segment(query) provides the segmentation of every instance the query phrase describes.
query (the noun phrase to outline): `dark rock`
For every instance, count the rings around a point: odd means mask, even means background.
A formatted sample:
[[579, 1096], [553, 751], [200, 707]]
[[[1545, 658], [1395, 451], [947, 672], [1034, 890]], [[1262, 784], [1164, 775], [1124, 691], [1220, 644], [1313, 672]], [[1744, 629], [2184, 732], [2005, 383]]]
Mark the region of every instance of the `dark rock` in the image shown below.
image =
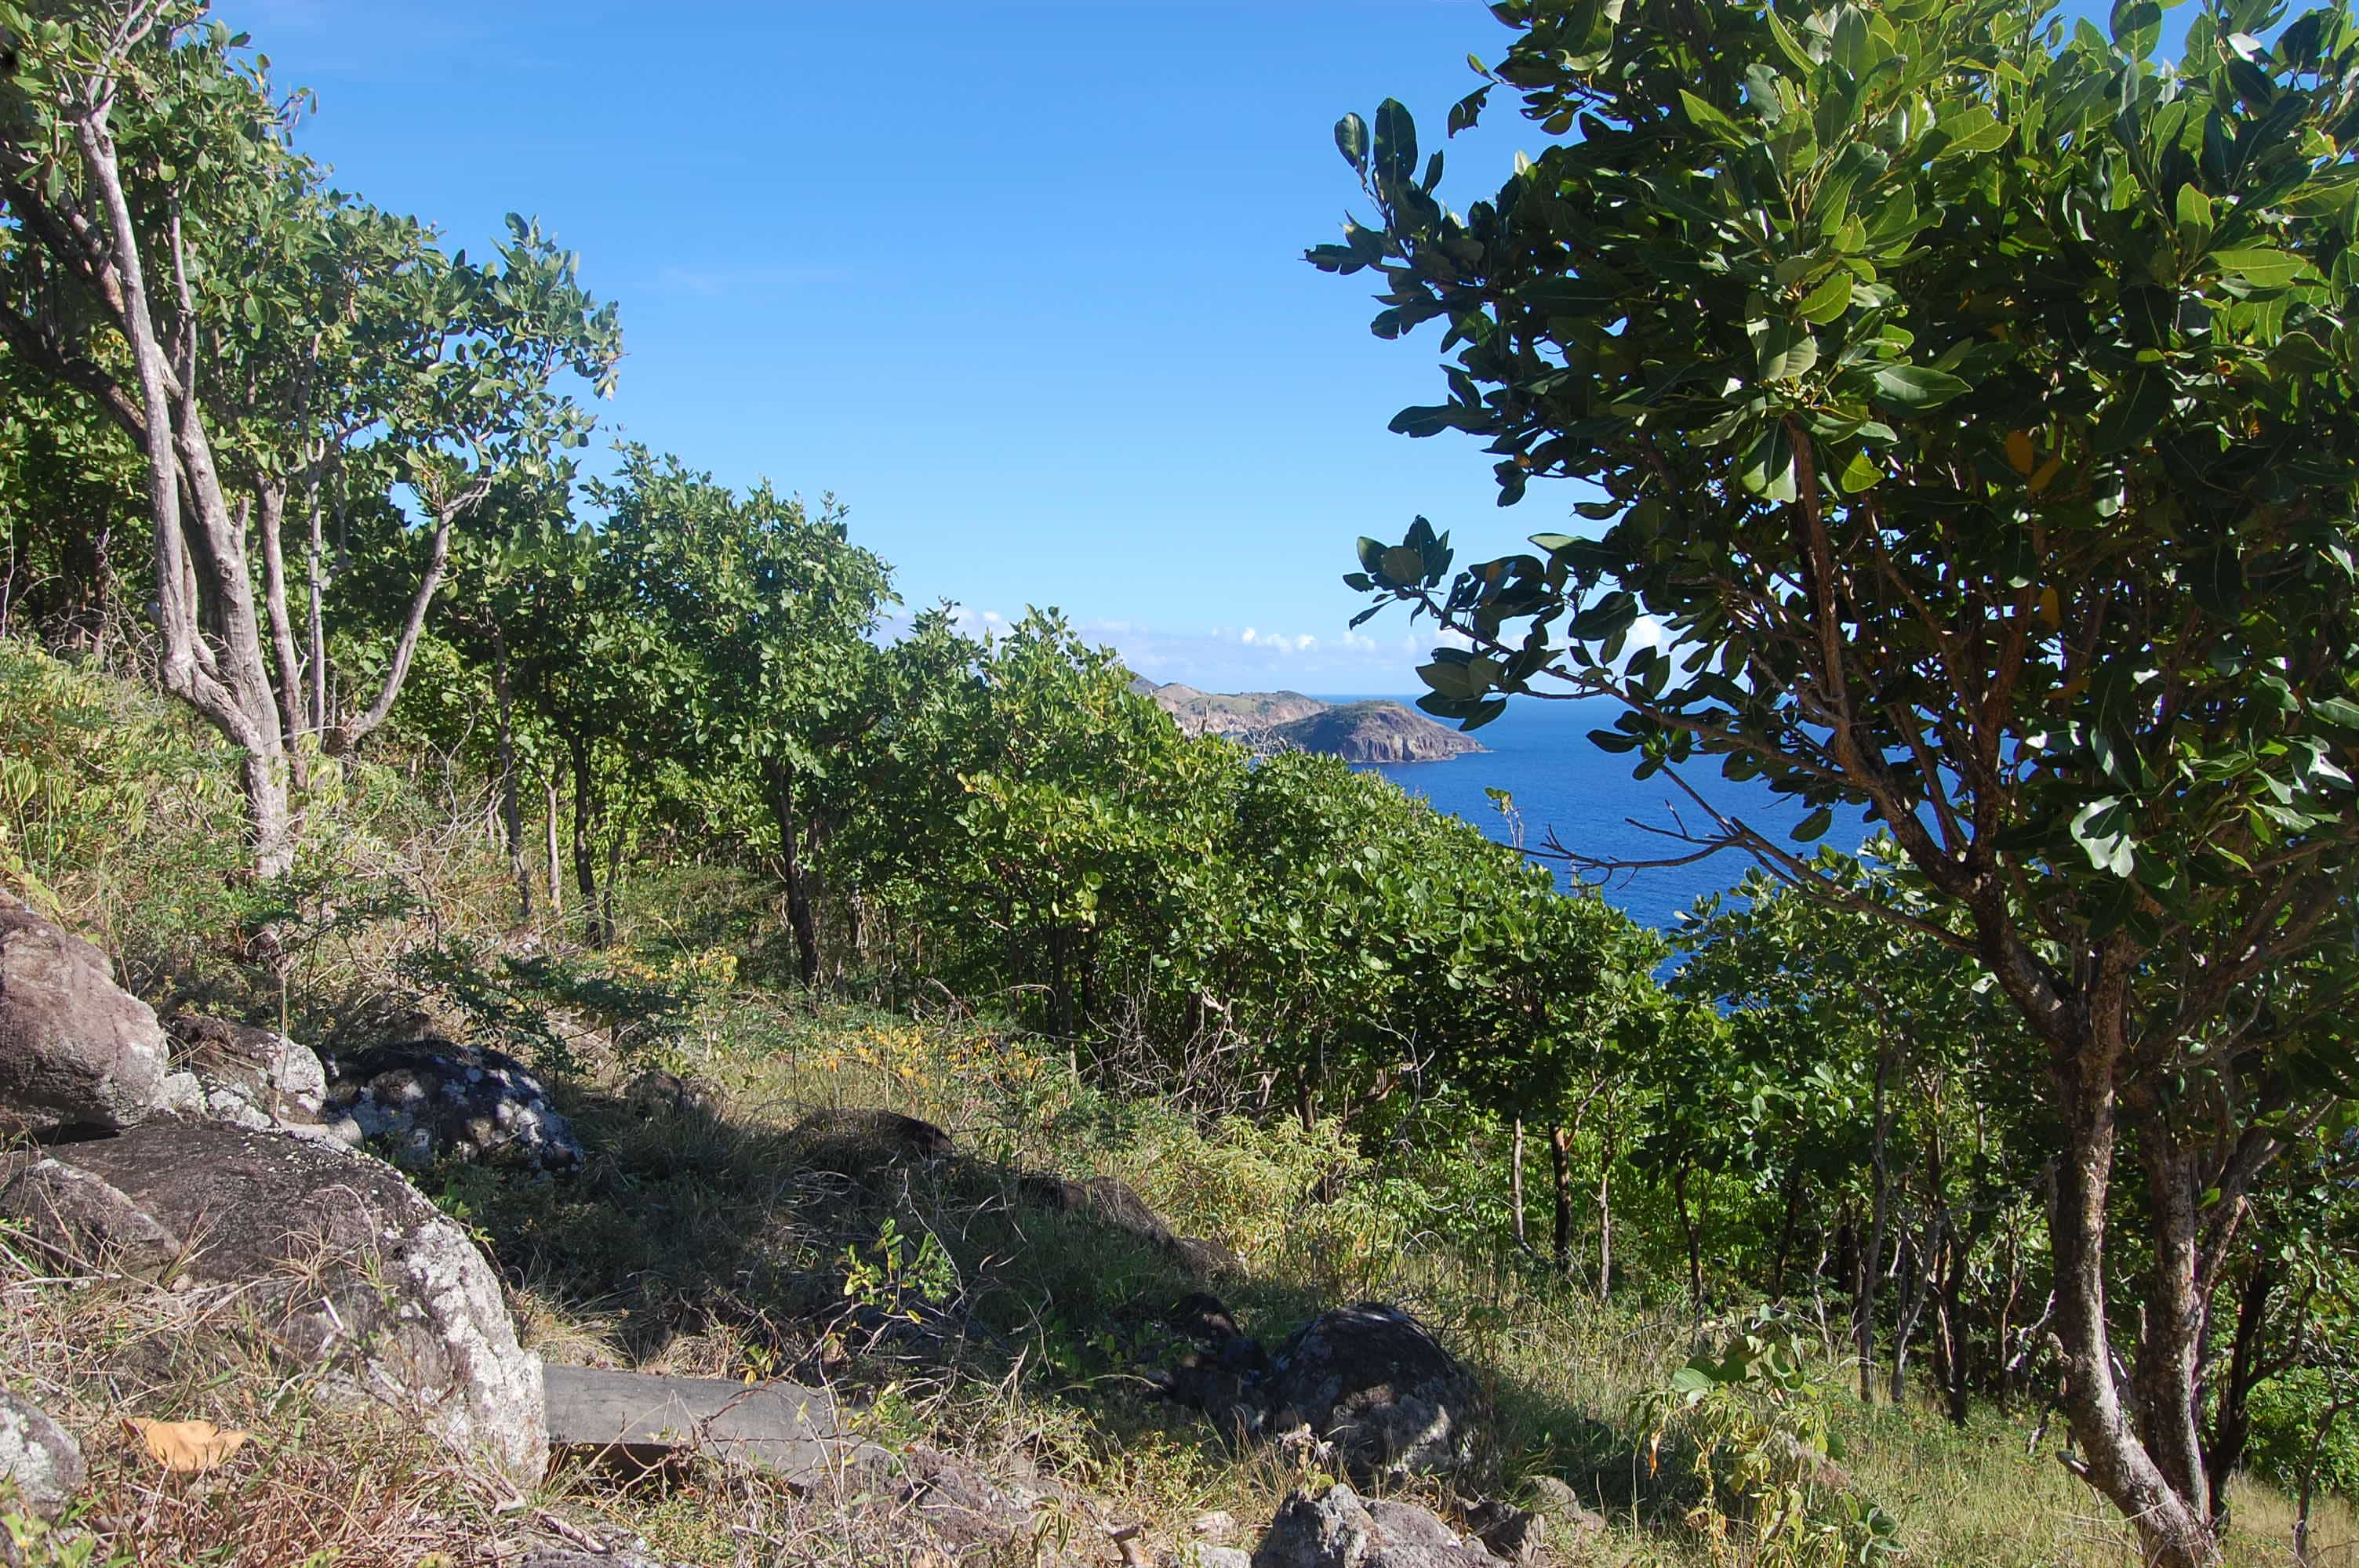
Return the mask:
[[114, 1130], [135, 1125], [155, 1111], [168, 1057], [167, 1039], [151, 1009], [115, 984], [109, 961], [100, 948], [0, 896], [0, 1131], [43, 1133], [63, 1129]]
[[1491, 1552], [1512, 1563], [1528, 1563], [1535, 1559], [1547, 1543], [1547, 1519], [1539, 1513], [1527, 1510], [1503, 1501], [1488, 1500], [1474, 1504], [1465, 1510], [1466, 1526]]
[[926, 1164], [950, 1158], [954, 1147], [950, 1134], [929, 1122], [880, 1108], [821, 1108], [807, 1114], [788, 1134], [796, 1162], [809, 1168], [853, 1178], [864, 1177], [885, 1168], [908, 1163]]
[[153, 1277], [166, 1271], [187, 1251], [186, 1238], [160, 1223], [130, 1196], [92, 1173], [52, 1157], [19, 1161], [0, 1174], [0, 1217], [22, 1224], [25, 1235], [62, 1267]]
[[1363, 1499], [1347, 1486], [1336, 1486], [1317, 1498], [1299, 1489], [1285, 1499], [1251, 1559], [1252, 1568], [1496, 1568], [1499, 1560], [1477, 1543], [1463, 1541], [1435, 1516], [1411, 1505], [1380, 1499]]
[[546, 1084], [519, 1061], [495, 1051], [428, 1038], [381, 1046], [332, 1063], [324, 1119], [332, 1133], [347, 1142], [376, 1141], [404, 1166], [422, 1167], [448, 1158], [538, 1173], [568, 1173], [581, 1167], [583, 1151], [567, 1119], [556, 1108]]
[[171, 1071], [164, 1095], [168, 1108], [184, 1114], [202, 1115], [260, 1130], [281, 1124], [319, 1124], [326, 1093], [325, 1069], [315, 1053], [277, 1032], [208, 1017], [182, 1014], [166, 1025], [173, 1042]]
[[1315, 1436], [1332, 1443], [1355, 1480], [1452, 1470], [1471, 1460], [1472, 1422], [1478, 1390], [1462, 1365], [1413, 1317], [1395, 1306], [1364, 1303], [1323, 1314], [1297, 1330], [1274, 1356], [1270, 1371], [1256, 1384], [1266, 1432], [1278, 1433], [1306, 1422]]
[[1245, 1335], [1233, 1315], [1217, 1298], [1199, 1291], [1182, 1298], [1165, 1314], [1168, 1324], [1196, 1341], [1198, 1348], [1184, 1355], [1166, 1376], [1163, 1387], [1168, 1398], [1204, 1411], [1223, 1430], [1244, 1436], [1259, 1431], [1264, 1413], [1256, 1397], [1256, 1383], [1270, 1371], [1270, 1360], [1259, 1342]]
[[[77, 1442], [42, 1409], [14, 1394], [0, 1389], [0, 1511], [9, 1511], [5, 1503], [11, 1499], [41, 1519], [56, 1519], [85, 1480], [85, 1465]], [[16, 1498], [5, 1498], [12, 1489]]]
[[[45, 1162], [83, 1173], [112, 1190], [108, 1224], [125, 1207], [188, 1245], [180, 1276], [192, 1289], [218, 1291], [288, 1362], [324, 1372], [330, 1384], [406, 1409], [455, 1446], [484, 1450], [519, 1482], [537, 1484], [548, 1459], [540, 1361], [518, 1346], [496, 1277], [467, 1236], [392, 1169], [314, 1130], [266, 1131], [167, 1117], [108, 1138], [53, 1147]], [[97, 1238], [77, 1238], [86, 1250], [103, 1245]]]

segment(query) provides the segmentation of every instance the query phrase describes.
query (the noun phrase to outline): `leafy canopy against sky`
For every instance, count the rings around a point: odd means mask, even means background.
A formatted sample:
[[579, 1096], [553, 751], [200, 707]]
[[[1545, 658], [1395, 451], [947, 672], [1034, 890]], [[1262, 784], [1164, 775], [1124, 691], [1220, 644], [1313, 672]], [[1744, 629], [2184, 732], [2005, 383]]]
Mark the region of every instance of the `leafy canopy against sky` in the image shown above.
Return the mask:
[[[584, 282], [622, 306], [629, 351], [613, 415], [632, 440], [691, 454], [725, 481], [838, 493], [860, 542], [893, 562], [910, 604], [956, 597], [977, 621], [1055, 603], [1149, 675], [1223, 689], [1414, 690], [1425, 638], [1345, 633], [1357, 600], [1335, 578], [1341, 547], [1421, 513], [1468, 535], [1498, 524], [1503, 538], [1560, 524], [1573, 489], [1537, 492], [1512, 520], [1495, 517], [1489, 462], [1470, 441], [1408, 442], [1384, 428], [1396, 410], [1428, 396], [1430, 367], [1368, 335], [1364, 298], [1301, 263], [1357, 194], [1335, 163], [1330, 126], [1343, 110], [1395, 94], [1432, 123], [1473, 84], [1462, 57], [1497, 58], [1508, 36], [1474, 0], [1081, 0], [895, 8], [849, 4], [416, 3], [385, 8], [344, 0], [222, 0], [218, 15], [254, 34], [282, 80], [320, 92], [304, 143], [376, 204], [438, 222], [454, 243], [480, 248], [510, 210], [533, 214], [582, 256]], [[1503, 114], [1449, 146], [1445, 201], [1495, 190], [1516, 149], [1542, 144], [1539, 129]]]

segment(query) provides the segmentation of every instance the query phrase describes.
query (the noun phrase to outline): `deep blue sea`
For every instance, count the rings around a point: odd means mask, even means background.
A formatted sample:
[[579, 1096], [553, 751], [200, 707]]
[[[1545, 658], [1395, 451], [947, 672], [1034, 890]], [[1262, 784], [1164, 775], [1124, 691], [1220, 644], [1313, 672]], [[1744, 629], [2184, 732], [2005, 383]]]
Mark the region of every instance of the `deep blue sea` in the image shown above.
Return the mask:
[[[1665, 777], [1632, 780], [1633, 756], [1603, 752], [1586, 738], [1592, 730], [1610, 728], [1617, 709], [1610, 701], [1555, 702], [1527, 698], [1512, 700], [1504, 715], [1474, 734], [1487, 752], [1442, 762], [1372, 765], [1368, 767], [1502, 841], [1510, 841], [1508, 826], [1484, 791], [1498, 788], [1512, 795], [1527, 847], [1542, 846], [1551, 827], [1566, 845], [1582, 853], [1621, 860], [1658, 859], [1687, 852], [1684, 848], [1636, 824], [1671, 827], [1676, 814], [1701, 829], [1695, 807]], [[1603, 887], [1606, 899], [1643, 924], [1667, 928], [1699, 895], [1734, 885], [1754, 862], [1726, 851], [1696, 864], [1614, 874]], [[1807, 814], [1807, 807], [1772, 795], [1764, 784], [1731, 784], [1720, 776], [1717, 762], [1704, 762], [1686, 769], [1686, 777], [1714, 806], [1779, 838]], [[1864, 837], [1856, 812], [1842, 814], [1827, 840], [1848, 851]], [[1321, 696], [1331, 701], [1362, 700], [1363, 696]]]

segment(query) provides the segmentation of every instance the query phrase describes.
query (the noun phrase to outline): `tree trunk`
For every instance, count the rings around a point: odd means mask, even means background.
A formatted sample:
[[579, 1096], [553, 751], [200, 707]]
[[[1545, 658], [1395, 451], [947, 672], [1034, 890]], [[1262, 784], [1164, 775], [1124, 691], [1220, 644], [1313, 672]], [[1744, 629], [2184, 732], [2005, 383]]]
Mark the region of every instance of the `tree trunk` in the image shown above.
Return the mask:
[[387, 719], [407, 680], [430, 606], [447, 568], [452, 531], [465, 506], [452, 505], [440, 512], [429, 542], [428, 561], [415, 589], [377, 693], [368, 708], [340, 721], [328, 734], [331, 751], [347, 755]]
[[519, 922], [530, 922], [533, 913], [532, 880], [525, 846], [514, 740], [513, 711], [509, 665], [502, 630], [495, 614], [490, 626], [493, 651], [496, 724], [496, 750], [501, 815], [511, 871], [516, 887]]
[[569, 741], [573, 779], [571, 852], [587, 946], [603, 948], [612, 939], [602, 915], [596, 871], [594, 840], [599, 814], [589, 744], [584, 740]]
[[2214, 1530], [2224, 1530], [2228, 1518], [2227, 1490], [2229, 1479], [2240, 1465], [2250, 1437], [2249, 1394], [2262, 1379], [2261, 1338], [2277, 1278], [2260, 1259], [2256, 1258], [2237, 1293], [2236, 1325], [2226, 1379], [2217, 1390], [2211, 1433], [2204, 1452]]
[[817, 926], [801, 854], [802, 829], [793, 796], [793, 772], [786, 763], [772, 762], [765, 766], [766, 796], [779, 843], [777, 871], [785, 888], [788, 923], [796, 946], [799, 980], [807, 991], [817, 988], [821, 961]]
[[1872, 1136], [1872, 1195], [1870, 1224], [1859, 1264], [1854, 1306], [1854, 1337], [1859, 1362], [1859, 1396], [1863, 1404], [1874, 1404], [1875, 1332], [1875, 1307], [1891, 1207], [1889, 1150], [1891, 1119], [1889, 1086], [1895, 1065], [1896, 1046], [1888, 1037], [1878, 1050], [1874, 1086]]
[[1673, 1184], [1677, 1210], [1686, 1242], [1691, 1309], [1700, 1319], [1703, 1311], [1703, 1284], [1699, 1228], [1690, 1205], [1688, 1189], [1690, 1167], [1684, 1160], [1675, 1169]]
[[543, 777], [547, 814], [546, 819], [548, 896], [553, 915], [562, 916], [564, 908], [563, 885], [559, 839], [560, 794], [556, 776], [549, 773]]
[[2119, 1116], [2112, 1068], [2122, 1054], [2118, 1043], [2090, 1039], [2097, 1031], [2119, 1032], [2118, 997], [2114, 1008], [2096, 1007], [2081, 1041], [2059, 1044], [2050, 1059], [2063, 1134], [2050, 1238], [2057, 1293], [2056, 1331], [2065, 1369], [2058, 1399], [2082, 1454], [2075, 1468], [2132, 1521], [2147, 1560], [2159, 1568], [2212, 1568], [2220, 1555], [2207, 1516], [2176, 1490], [2134, 1430], [2115, 1378], [2107, 1325], [2104, 1241]]
[[297, 654], [288, 604], [282, 534], [285, 492], [283, 481], [266, 480], [255, 487], [255, 514], [263, 550], [266, 613], [277, 666], [276, 696], [282, 740], [288, 746], [289, 781], [298, 795], [308, 788], [304, 753], [296, 740], [303, 729], [302, 697], [303, 670]]
[[1766, 1286], [1766, 1293], [1773, 1301], [1783, 1297], [1791, 1244], [1796, 1230], [1802, 1184], [1802, 1167], [1799, 1159], [1789, 1163], [1782, 1184], [1784, 1189], [1780, 1228]]
[[1514, 1238], [1519, 1249], [1527, 1246], [1524, 1187], [1524, 1167], [1526, 1131], [1524, 1120], [1519, 1116], [1514, 1119], [1511, 1152], [1510, 1191]]
[[1554, 1217], [1552, 1257], [1556, 1270], [1560, 1274], [1570, 1271], [1572, 1221], [1572, 1202], [1571, 1167], [1571, 1142], [1569, 1130], [1561, 1122], [1551, 1128], [1550, 1145], [1554, 1203]]
[[2151, 1264], [2143, 1296], [2144, 1332], [2139, 1336], [2134, 1375], [2136, 1423], [2141, 1442], [2172, 1490], [2207, 1527], [2212, 1515], [2208, 1472], [2201, 1450], [2199, 1390], [2207, 1302], [2201, 1287], [2200, 1229], [2197, 1213], [2201, 1183], [2194, 1159], [2177, 1143], [2158, 1115], [2147, 1115], [2137, 1144], [2147, 1176]]
[[1614, 1227], [1610, 1184], [1614, 1154], [1614, 1142], [1609, 1130], [1601, 1140], [1600, 1169], [1596, 1200], [1599, 1224], [1597, 1295], [1601, 1303], [1610, 1298], [1613, 1275], [1613, 1236]]

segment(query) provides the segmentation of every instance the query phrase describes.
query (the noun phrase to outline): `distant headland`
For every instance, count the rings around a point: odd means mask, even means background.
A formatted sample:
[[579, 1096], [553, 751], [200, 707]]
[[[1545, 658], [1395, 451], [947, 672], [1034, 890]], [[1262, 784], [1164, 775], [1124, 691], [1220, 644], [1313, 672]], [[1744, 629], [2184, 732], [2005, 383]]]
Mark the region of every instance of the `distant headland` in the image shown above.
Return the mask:
[[1263, 754], [1293, 750], [1332, 755], [1353, 762], [1386, 763], [1445, 760], [1485, 750], [1466, 735], [1437, 722], [1396, 701], [1379, 699], [1334, 704], [1291, 691], [1234, 694], [1208, 693], [1179, 683], [1160, 685], [1141, 677], [1133, 681], [1133, 689], [1156, 700], [1187, 735], [1222, 735]]

